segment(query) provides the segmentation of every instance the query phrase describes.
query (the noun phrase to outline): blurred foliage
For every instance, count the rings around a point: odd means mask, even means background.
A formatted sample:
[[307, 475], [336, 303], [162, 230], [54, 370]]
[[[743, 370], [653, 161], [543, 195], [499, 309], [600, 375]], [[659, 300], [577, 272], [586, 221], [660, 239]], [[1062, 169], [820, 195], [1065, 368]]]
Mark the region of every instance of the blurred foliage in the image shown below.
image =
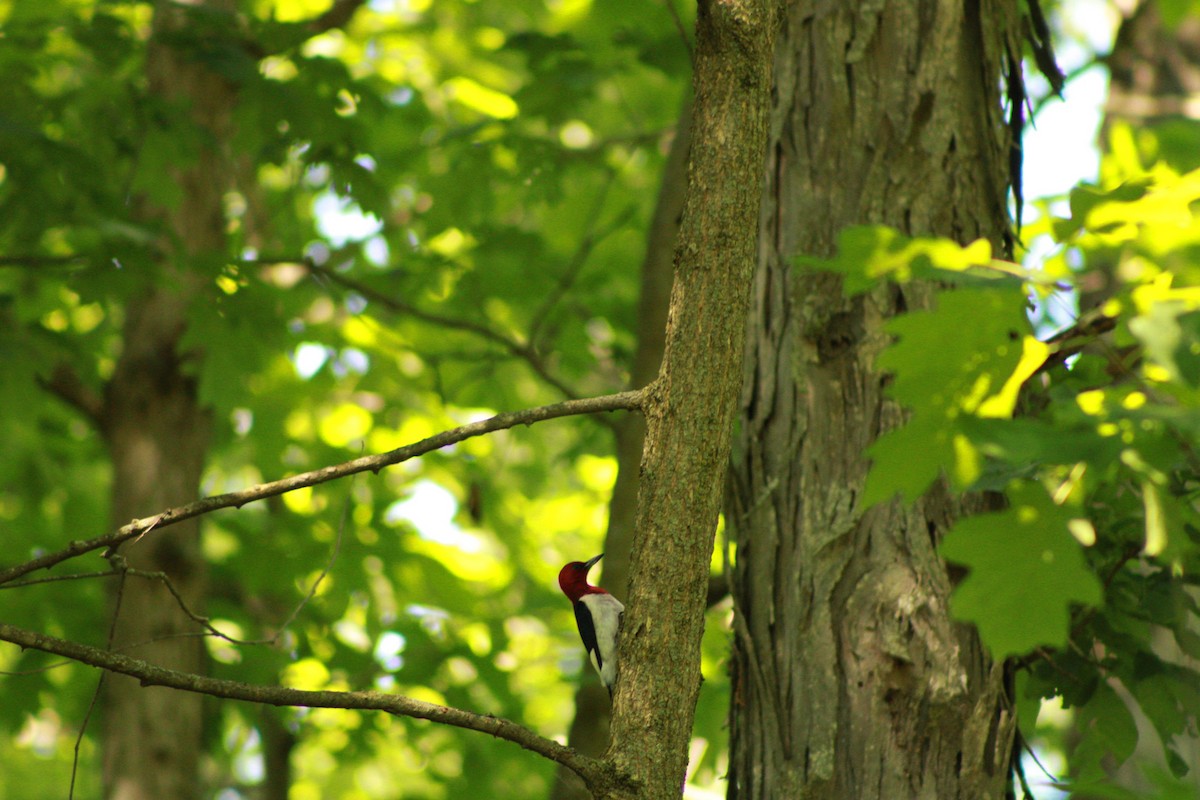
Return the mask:
[[[238, 96], [227, 149], [240, 170], [225, 199], [229, 251], [183, 266], [203, 277], [205, 291], [189, 312], [186, 346], [217, 431], [202, 491], [212, 494], [398, 446], [486, 414], [623, 388], [634, 340], [638, 269], [658, 176], [688, 76], [687, 50], [665, 6], [607, 1], [367, 2], [344, 29], [313, 36], [306, 23], [329, 8], [328, 0], [254, 0], [231, 15], [198, 14], [167, 42], [222, 74]], [[976, 622], [996, 655], [1017, 655], [1021, 721], [1027, 739], [1052, 737], [1047, 697], [1078, 717], [1087, 735], [1063, 746], [1081, 785], [1100, 797], [1102, 766], [1129, 756], [1140, 739], [1129, 704], [1144, 711], [1165, 746], [1151, 782], [1180, 797], [1172, 735], [1194, 729], [1199, 699], [1193, 667], [1161, 657], [1163, 636], [1197, 660], [1196, 440], [1200, 427], [1200, 286], [1195, 125], [1171, 119], [1152, 129], [1115, 129], [1099, 182], [1076, 189], [1065, 206], [1045, 204], [1025, 240], [1055, 243], [1032, 269], [995, 261], [986, 245], [908, 240], [878, 229], [847, 230], [836, 262], [853, 290], [929, 277], [947, 286], [933, 309], [890, 322], [897, 343], [881, 358], [912, 421], [875, 445], [868, 497], [916, 496], [941, 473], [959, 487], [1006, 492], [1008, 510], [963, 521], [945, 540], [944, 554], [971, 569], [954, 598], [954, 613]], [[573, 419], [472, 440], [388, 471], [209, 516], [202, 535], [213, 587], [205, 614], [230, 638], [270, 642], [252, 646], [208, 638], [213, 673], [241, 680], [316, 688], [378, 688], [507, 717], [552, 737], [566, 735], [574, 679], [593, 680], [554, 577], [562, 562], [596, 553], [615, 467], [604, 421]], [[149, 90], [144, 72], [153, 6], [114, 0], [0, 1], [0, 437], [0, 511], [8, 564], [105, 531], [110, 475], [98, 431], [38, 383], [65, 364], [96, 392], [112, 374], [127, 300], [172, 278], [157, 247], [169, 235], [138, 208], [180, 202], [168, 168], [192, 160], [207, 134]], [[264, 750], [281, 732], [294, 737], [292, 798], [531, 797], [548, 791], [551, 765], [485, 736], [385, 715], [211, 703], [205, 771], [209, 797], [254, 797], [263, 780]], [[0, 798], [62, 797], [97, 677], [94, 670], [0, 646]], [[106, 579], [79, 579], [0, 590], [4, 621], [96, 644], [107, 626]], [[726, 607], [716, 607], [706, 635], [692, 782], [709, 787], [724, 773]], [[1101, 317], [1085, 315], [1073, 335], [1050, 339], [1046, 313], [1099, 273], [1118, 278]], [[78, 797], [99, 794], [94, 718], [82, 738]], [[104, 569], [94, 555], [55, 574]]]
[[[238, 171], [225, 199], [228, 251], [167, 269], [158, 247], [172, 235], [139, 209], [180, 202], [169, 168], [192, 160], [209, 135], [149, 88], [145, 74], [153, 8], [146, 2], [0, 2], [0, 434], [0, 508], [7, 564], [106, 531], [110, 473], [98, 430], [39, 385], [57, 365], [66, 365], [95, 393], [112, 374], [127, 301], [150, 285], [168, 285], [176, 268], [199, 274], [205, 288], [189, 312], [185, 347], [217, 429], [202, 488], [209, 495], [395, 447], [484, 415], [625, 388], [646, 228], [689, 73], [687, 50], [665, 6], [614, 2], [368, 2], [344, 28], [313, 36], [306, 23], [331, 7], [328, 0], [253, 0], [230, 15], [198, 10], [162, 43], [220, 73], [238, 98], [224, 151]], [[590, 680], [569, 607], [554, 582], [560, 564], [598, 552], [615, 465], [607, 421], [575, 418], [472, 440], [394, 469], [207, 517], [201, 535], [212, 578], [206, 613], [231, 640], [208, 638], [213, 673], [240, 680], [315, 688], [384, 689], [513, 719], [549, 737], [565, 737], [576, 679]], [[257, 709], [210, 703], [206, 796], [254, 797], [264, 777], [264, 747], [280, 730], [294, 737], [292, 798], [533, 797], [548, 792], [552, 765], [484, 735], [358, 711]], [[65, 797], [72, 749], [96, 687], [95, 671], [0, 646], [0, 797]], [[6, 622], [99, 645], [107, 628], [106, 577], [5, 588], [0, 604]], [[724, 770], [724, 627], [716, 624], [705, 645], [706, 688], [697, 722], [697, 785], [711, 785]], [[83, 738], [78, 797], [96, 797], [99, 770], [93, 717]], [[93, 555], [55, 570], [56, 575], [103, 570]]]
[[[909, 411], [909, 421], [874, 444], [865, 503], [920, 496], [939, 475], [959, 490], [1003, 493], [1006, 509], [959, 520], [941, 542], [943, 556], [967, 569], [951, 598], [952, 613], [974, 623], [995, 657], [1011, 657], [1017, 680], [1020, 723], [1026, 742], [1048, 736], [1036, 723], [1044, 700], [1075, 714], [1074, 736], [1051, 742], [1068, 756], [1073, 790], [1086, 797], [1195, 796], [1179, 737], [1196, 737], [1200, 686], [1200, 463], [1196, 448], [1200, 425], [1200, 169], [1187, 171], [1163, 153], [1152, 133], [1116, 126], [1098, 185], [1079, 185], [1063, 203], [1042, 202], [1040, 220], [1023, 232], [1043, 255], [1020, 265], [993, 259], [986, 241], [963, 247], [942, 240], [907, 240], [890, 231], [865, 227], [844, 231], [838, 256], [828, 261], [805, 259], [807, 267], [839, 271], [852, 291], [873, 292], [884, 281], [936, 280], [940, 286], [932, 308], [891, 319], [886, 326], [894, 341], [878, 361], [892, 376], [890, 396]], [[1098, 309], [1084, 310], [1068, 328], [1056, 331], [1049, 325], [1101, 276], [1112, 286]], [[1145, 795], [1112, 783], [1108, 777], [1139, 748], [1144, 749]], [[1134, 710], [1149, 723], [1140, 731]]]

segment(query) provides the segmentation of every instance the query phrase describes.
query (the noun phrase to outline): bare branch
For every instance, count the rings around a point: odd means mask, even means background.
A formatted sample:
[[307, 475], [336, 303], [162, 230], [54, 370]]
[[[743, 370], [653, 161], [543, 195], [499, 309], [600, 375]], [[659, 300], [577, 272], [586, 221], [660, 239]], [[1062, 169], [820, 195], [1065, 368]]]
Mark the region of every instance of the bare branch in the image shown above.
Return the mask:
[[[96, 705], [100, 698], [108, 672], [101, 672], [76, 736], [73, 751], [71, 774], [68, 795], [68, 800], [73, 800], [78, 770], [80, 750], [85, 733]], [[125, 588], [126, 575], [122, 572], [118, 585], [113, 606], [112, 615], [107, 636], [106, 649], [111, 651], [114, 641]]]
[[335, 0], [329, 9], [323, 13], [308, 20], [289, 24], [290, 32], [282, 39], [278, 39], [269, 43], [250, 39], [248, 31], [242, 46], [248, 54], [257, 59], [261, 59], [290, 50], [315, 37], [333, 30], [344, 28], [350, 21], [359, 8], [364, 5], [365, 0]]
[[358, 281], [312, 263], [311, 260], [302, 259], [294, 263], [303, 263], [314, 275], [319, 275], [376, 303], [394, 312], [447, 328], [469, 332], [508, 351], [511, 355], [524, 361], [544, 381], [568, 399], [575, 399], [579, 396], [574, 390], [552, 373], [532, 346], [483, 324], [468, 320], [427, 312], [394, 297], [378, 291]]
[[57, 575], [34, 579], [10, 582], [4, 585], [0, 585], [0, 590], [16, 589], [40, 584], [69, 581], [111, 577], [119, 577], [123, 571], [113, 570], [107, 570], [75, 574]]
[[151, 517], [136, 519], [116, 530], [88, 540], [71, 541], [64, 549], [43, 555], [0, 571], [0, 585], [100, 548], [115, 548], [125, 541], [139, 537], [156, 528], [161, 528], [224, 508], [241, 507], [249, 503], [367, 471], [378, 473], [381, 469], [480, 435], [560, 417], [621, 410], [636, 410], [641, 408], [644, 390], [633, 390], [610, 395], [572, 400], [498, 415], [439, 433], [418, 442], [381, 454], [357, 458], [350, 461], [255, 486], [239, 491], [208, 497], [186, 505], [169, 509]]
[[49, 255], [32, 254], [28, 255], [14, 255], [0, 256], [0, 267], [42, 267], [65, 266], [87, 263], [87, 257], [80, 255]]
[[314, 36], [336, 29], [343, 28], [350, 20], [358, 9], [364, 4], [364, 0], [335, 0], [331, 7], [325, 12], [308, 23], [307, 27], [310, 34]]
[[606, 201], [609, 190], [615, 180], [615, 174], [609, 173], [602, 189], [598, 192], [585, 229], [574, 252], [560, 275], [556, 284], [533, 314], [528, 336], [529, 346], [535, 349], [539, 347], [542, 331], [551, 313], [574, 284], [596, 246], [613, 233], [621, 229], [635, 215], [636, 209], [633, 205], [627, 207], [608, 224], [601, 227], [598, 223]]
[[160, 686], [222, 698], [276, 706], [373, 710], [430, 721], [485, 733], [511, 742], [563, 765], [577, 773], [588, 785], [607, 785], [616, 779], [611, 766], [599, 760], [587, 757], [508, 720], [416, 700], [405, 696], [373, 692], [306, 691], [292, 688], [257, 685], [166, 669], [135, 658], [0, 623], [0, 639], [27, 649], [34, 649], [68, 658], [100, 669], [137, 678], [143, 686]]
[[682, 42], [688, 54], [690, 62], [694, 63], [695, 57], [692, 43], [678, 10], [675, 5], [674, 0], [665, 0], [665, 3]]

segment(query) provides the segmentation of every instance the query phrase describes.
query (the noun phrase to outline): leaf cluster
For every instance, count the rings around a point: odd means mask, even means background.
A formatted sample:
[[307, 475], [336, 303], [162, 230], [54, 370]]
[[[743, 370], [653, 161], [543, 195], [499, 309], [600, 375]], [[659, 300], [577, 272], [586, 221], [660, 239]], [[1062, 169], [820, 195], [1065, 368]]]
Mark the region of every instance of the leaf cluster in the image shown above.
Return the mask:
[[[149, 290], [196, 286], [179, 352], [213, 421], [214, 437], [201, 492], [215, 494], [393, 448], [491, 413], [625, 388], [634, 340], [637, 273], [661, 165], [685, 88], [687, 51], [665, 9], [532, 2], [363, 4], [343, 28], [315, 32], [313, 3], [249, 2], [230, 15], [190, 10], [181, 30], [156, 32], [149, 3], [47, 1], [0, 8], [0, 360], [6, 378], [0, 382], [0, 518], [10, 537], [6, 565], [106, 531], [111, 480], [102, 427], [86, 410], [109, 391], [129, 306]], [[377, 688], [502, 716], [551, 736], [565, 731], [574, 676], [586, 674], [569, 609], [552, 583], [559, 564], [596, 550], [614, 470], [610, 428], [584, 423], [500, 432], [373, 477], [292, 494], [206, 519], [201, 540], [211, 588], [206, 607], [192, 609], [228, 638], [205, 637], [214, 673], [241, 681], [315, 688]], [[228, 704], [210, 710], [207, 772], [218, 791], [255, 792], [271, 730], [293, 736], [294, 793], [388, 797], [386, 787], [405, 786], [406, 797], [527, 796], [546, 793], [551, 768], [509, 758], [511, 745], [397, 718], [348, 710], [260, 713]], [[31, 730], [44, 730], [45, 753], [69, 752], [96, 686], [89, 670], [7, 647], [0, 650], [5, 695], [0, 726], [30, 759]], [[5, 622], [102, 645], [114, 578], [108, 575], [21, 586], [2, 591]], [[186, 195], [176, 176], [215, 145], [226, 177], [223, 252], [188, 255], [164, 218]], [[166, 48], [219, 75], [236, 99], [225, 130], [202, 130], [183, 101], [165, 96], [150, 80], [155, 48]], [[109, 571], [95, 559], [62, 566], [53, 578]], [[718, 740], [721, 712], [714, 702], [702, 732]], [[60, 797], [66, 776], [41, 782]], [[94, 719], [82, 751], [94, 754]]]
[[[1140, 737], [1134, 718], [1145, 718], [1158, 736], [1166, 775], [1180, 776], [1188, 769], [1172, 737], [1197, 734], [1200, 585], [1200, 463], [1194, 444], [1200, 431], [1200, 225], [1194, 207], [1200, 196], [1200, 171], [1178, 172], [1161, 160], [1147, 167], [1136, 157], [1110, 169], [1101, 185], [1077, 187], [1062, 211], [1045, 204], [1031, 233], [1039, 248], [1024, 267], [995, 259], [986, 241], [963, 247], [941, 240], [908, 240], [891, 231], [865, 227], [844, 231], [838, 256], [830, 260], [804, 259], [807, 267], [840, 271], [850, 292], [865, 292], [892, 280], [906, 293], [920, 281], [938, 287], [932, 305], [886, 322], [892, 341], [876, 365], [890, 375], [889, 397], [904, 409], [907, 422], [873, 444], [864, 504], [918, 497], [938, 478], [959, 490], [1003, 495], [1004, 510], [959, 519], [940, 544], [944, 558], [965, 569], [951, 599], [954, 616], [973, 623], [994, 657], [1009, 658], [1018, 675], [1017, 701], [1025, 737], [1031, 740], [1040, 702], [1052, 698], [1074, 712], [1082, 738], [1070, 749], [1072, 772], [1081, 791], [1105, 784], [1106, 770], [1132, 756]], [[1079, 296], [1097, 304], [1070, 318], [1064, 314]], [[1088, 290], [1099, 283], [1108, 287], [1100, 297]]]

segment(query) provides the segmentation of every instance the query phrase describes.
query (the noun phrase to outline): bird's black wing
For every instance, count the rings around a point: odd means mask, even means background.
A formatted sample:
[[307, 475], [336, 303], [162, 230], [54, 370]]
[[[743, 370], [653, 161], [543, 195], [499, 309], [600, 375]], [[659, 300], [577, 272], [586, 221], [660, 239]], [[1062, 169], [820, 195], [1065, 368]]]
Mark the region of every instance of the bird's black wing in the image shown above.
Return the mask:
[[573, 604], [579, 633], [586, 650], [595, 660], [598, 668], [603, 666], [601, 655], [598, 648], [595, 629], [591, 613], [586, 604], [581, 601], [577, 601]]

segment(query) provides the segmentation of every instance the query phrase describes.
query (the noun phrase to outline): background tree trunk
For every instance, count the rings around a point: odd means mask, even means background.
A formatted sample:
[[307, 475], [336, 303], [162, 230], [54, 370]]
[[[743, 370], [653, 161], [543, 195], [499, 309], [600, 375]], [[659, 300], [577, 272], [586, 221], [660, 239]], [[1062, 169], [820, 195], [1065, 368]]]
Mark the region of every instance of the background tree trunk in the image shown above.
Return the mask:
[[[1126, 122], [1135, 127], [1154, 129], [1187, 120], [1196, 123], [1200, 116], [1200, 19], [1193, 17], [1183, 19], [1177, 27], [1171, 28], [1164, 23], [1158, 3], [1148, 0], [1131, 3], [1116, 32], [1111, 52], [1103, 60], [1110, 72], [1109, 91], [1105, 106], [1099, 144], [1102, 153], [1111, 152], [1111, 132], [1115, 122]], [[1111, 269], [1091, 269], [1079, 297], [1079, 309], [1084, 312], [1100, 307], [1117, 290], [1118, 282]], [[1188, 151], [1188, 163], [1175, 165], [1183, 172], [1193, 168], [1195, 146], [1190, 143], [1182, 148]], [[1177, 143], [1180, 139], [1177, 128], [1172, 137]]]
[[1021, 51], [1014, 43], [1016, 4], [1005, 0], [979, 3], [893, 0], [842, 4], [791, 4], [776, 49], [775, 90], [741, 423], [727, 520], [737, 547], [733, 577], [735, 613], [729, 797], [742, 798], [1000, 798], [1006, 791], [1014, 722], [1005, 700], [1001, 668], [986, 657], [971, 630], [948, 619], [950, 581], [934, 547], [963, 505], [938, 487], [909, 507], [892, 502], [863, 511], [858, 500], [868, 465], [865, 450], [879, 434], [901, 423], [903, 414], [883, 397], [887, 379], [872, 366], [887, 341], [882, 325], [889, 316], [928, 302], [927, 290], [888, 288], [848, 300], [834, 276], [798, 273], [789, 263], [798, 254], [830, 255], [840, 230], [851, 224], [889, 224], [908, 234], [937, 234], [964, 242], [986, 237], [1003, 252], [1010, 237], [1006, 200], [1010, 149], [999, 93], [1007, 53]]
[[[185, 329], [187, 308], [196, 289], [180, 271], [165, 263], [142, 297], [127, 307], [122, 352], [106, 391], [103, 413], [104, 433], [113, 465], [112, 522], [114, 526], [196, 499], [209, 441], [209, 420], [197, 400], [194, 380], [187, 374], [178, 345]], [[186, 50], [163, 40], [164, 34], [180, 32], [188, 27], [187, 7], [160, 3], [155, 8], [154, 36], [147, 64], [150, 92], [168, 103], [179, 103], [191, 110], [191, 118], [215, 143], [202, 148], [193, 164], [179, 167], [172, 176], [183, 193], [179, 206], [169, 209], [146, 208], [146, 216], [162, 220], [175, 246], [163, 244], [177, 259], [211, 259], [224, 256], [225, 230], [222, 203], [226, 182], [223, 156], [216, 150], [226, 132], [231, 91], [227, 84], [190, 57]], [[114, 800], [183, 800], [200, 796], [198, 769], [203, 727], [201, 697], [162, 688], [144, 688], [130, 678], [110, 674], [105, 681], [103, 749], [105, 795]], [[168, 668], [189, 672], [204, 672], [204, 646], [201, 637], [182, 635], [196, 631], [162, 582], [131, 576], [122, 581], [113, 644], [125, 652]], [[122, 551], [130, 567], [166, 574], [192, 611], [201, 612], [207, 572], [199, 551], [199, 524], [193, 519], [125, 546]], [[213, 13], [232, 13], [231, 2], [209, 3]]]

